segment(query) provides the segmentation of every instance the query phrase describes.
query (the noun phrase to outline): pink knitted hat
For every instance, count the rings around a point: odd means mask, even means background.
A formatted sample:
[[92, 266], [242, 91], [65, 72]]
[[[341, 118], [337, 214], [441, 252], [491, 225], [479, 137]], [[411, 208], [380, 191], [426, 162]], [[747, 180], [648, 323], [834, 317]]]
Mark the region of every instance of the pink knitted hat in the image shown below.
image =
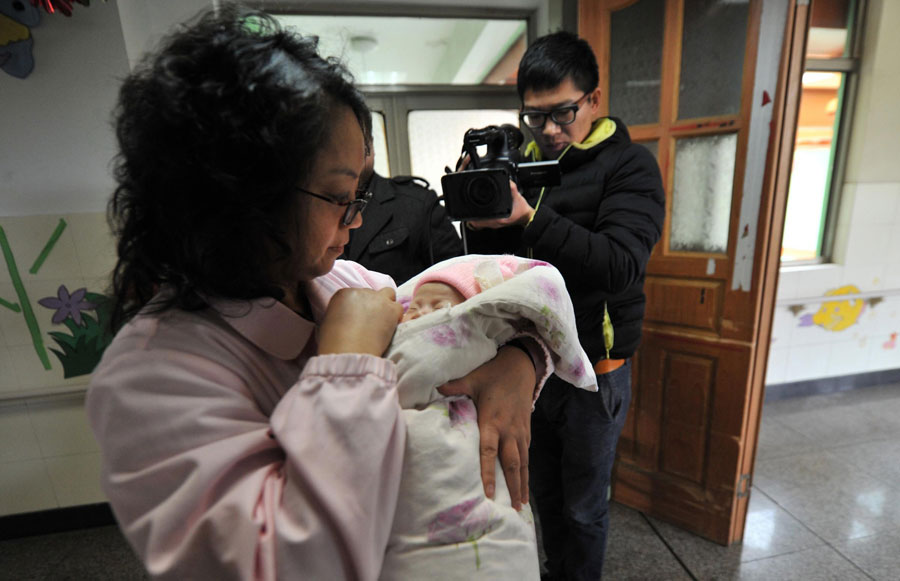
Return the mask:
[[[496, 265], [495, 270], [497, 276], [502, 276], [499, 282], [515, 275], [519, 266], [514, 257], [504, 258], [499, 259], [489, 258], [458, 262], [441, 269], [429, 272], [422, 276], [415, 286], [413, 294], [424, 284], [432, 282], [440, 282], [450, 285], [462, 294], [464, 298], [468, 299], [484, 290], [484, 277], [475, 275], [480, 266], [489, 262]], [[481, 270], [485, 270], [482, 266]]]

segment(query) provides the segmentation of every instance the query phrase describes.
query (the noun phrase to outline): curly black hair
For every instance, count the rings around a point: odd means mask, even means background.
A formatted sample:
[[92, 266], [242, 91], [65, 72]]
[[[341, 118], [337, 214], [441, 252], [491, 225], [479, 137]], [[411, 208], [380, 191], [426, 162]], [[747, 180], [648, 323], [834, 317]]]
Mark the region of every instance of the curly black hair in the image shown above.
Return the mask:
[[583, 92], [588, 93], [594, 90], [599, 84], [599, 69], [593, 50], [585, 40], [572, 33], [565, 31], [559, 31], [537, 38], [527, 49], [520, 62], [517, 77], [517, 90], [520, 100], [524, 99], [524, 94], [528, 89], [539, 91], [553, 89], [561, 84], [567, 77], [571, 78], [576, 87]]
[[203, 309], [209, 296], [243, 300], [284, 296], [274, 266], [292, 252], [287, 235], [296, 224], [295, 187], [309, 172], [319, 147], [327, 140], [337, 106], [349, 106], [357, 117], [367, 142], [371, 133], [371, 114], [347, 69], [338, 60], [319, 56], [316, 37], [302, 37], [282, 29], [276, 20], [264, 13], [231, 4], [207, 12], [169, 36], [123, 81], [115, 114], [115, 127], [120, 150], [113, 169], [118, 184], [108, 207], [109, 222], [117, 238], [118, 259], [112, 279], [113, 310], [112, 325], [115, 331], [145, 305], [163, 284], [174, 290], [153, 307], [161, 311], [175, 306], [187, 310]]

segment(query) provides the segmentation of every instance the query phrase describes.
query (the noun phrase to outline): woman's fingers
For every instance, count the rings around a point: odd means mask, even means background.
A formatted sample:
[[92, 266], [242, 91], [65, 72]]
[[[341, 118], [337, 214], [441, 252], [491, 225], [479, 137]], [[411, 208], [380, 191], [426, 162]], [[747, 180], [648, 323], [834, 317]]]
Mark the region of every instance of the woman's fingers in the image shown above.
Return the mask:
[[369, 289], [348, 288], [339, 290], [331, 299], [320, 327], [318, 336], [319, 354], [342, 353], [365, 353], [381, 356], [388, 346], [402, 314], [402, 308], [395, 300], [395, 291], [389, 287], [376, 291]]

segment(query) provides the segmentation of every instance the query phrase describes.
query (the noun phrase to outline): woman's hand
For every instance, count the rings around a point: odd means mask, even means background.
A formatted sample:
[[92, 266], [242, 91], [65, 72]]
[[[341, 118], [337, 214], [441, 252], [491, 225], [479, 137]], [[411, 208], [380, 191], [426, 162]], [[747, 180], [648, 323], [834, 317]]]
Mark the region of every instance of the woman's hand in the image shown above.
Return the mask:
[[382, 356], [387, 348], [403, 313], [402, 307], [395, 299], [395, 291], [389, 287], [376, 291], [370, 289], [346, 288], [336, 292], [330, 302], [318, 331], [318, 354], [361, 353]]
[[501, 347], [496, 357], [462, 378], [450, 382], [437, 390], [444, 395], [466, 395], [472, 398], [477, 409], [480, 434], [481, 473], [486, 496], [494, 499], [495, 485], [495, 459], [499, 456], [514, 509], [519, 510], [522, 504], [528, 502], [528, 451], [530, 443], [530, 420], [533, 396], [536, 380], [534, 367], [529, 356], [516, 347]]

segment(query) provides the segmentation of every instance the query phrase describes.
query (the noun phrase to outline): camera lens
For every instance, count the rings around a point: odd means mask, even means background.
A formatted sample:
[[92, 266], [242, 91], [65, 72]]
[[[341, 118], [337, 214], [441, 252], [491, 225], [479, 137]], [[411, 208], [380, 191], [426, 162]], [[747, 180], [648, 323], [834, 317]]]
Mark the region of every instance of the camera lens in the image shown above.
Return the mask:
[[498, 203], [499, 191], [496, 181], [486, 176], [478, 176], [467, 183], [466, 194], [466, 200], [473, 208], [492, 208]]

